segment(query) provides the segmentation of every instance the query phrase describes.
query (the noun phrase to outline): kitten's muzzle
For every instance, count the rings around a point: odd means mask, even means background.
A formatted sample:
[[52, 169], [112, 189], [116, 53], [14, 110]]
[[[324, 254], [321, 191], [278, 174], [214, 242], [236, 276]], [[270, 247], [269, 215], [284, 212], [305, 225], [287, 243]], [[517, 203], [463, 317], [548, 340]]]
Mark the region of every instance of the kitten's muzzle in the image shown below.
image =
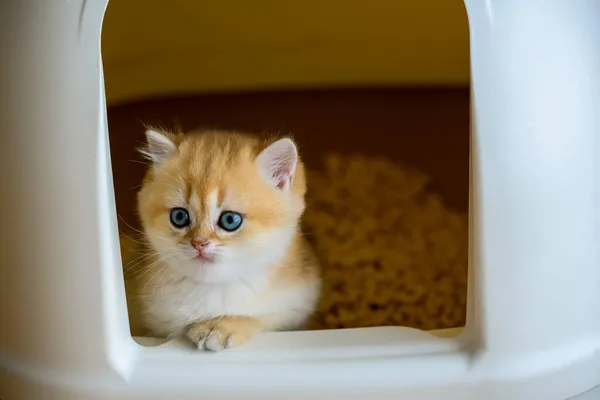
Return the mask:
[[210, 244], [210, 241], [205, 239], [196, 239], [191, 241], [191, 244], [197, 252], [197, 254], [196, 258], [201, 260], [204, 261], [213, 261], [213, 256], [209, 254], [208, 255], [206, 251]]

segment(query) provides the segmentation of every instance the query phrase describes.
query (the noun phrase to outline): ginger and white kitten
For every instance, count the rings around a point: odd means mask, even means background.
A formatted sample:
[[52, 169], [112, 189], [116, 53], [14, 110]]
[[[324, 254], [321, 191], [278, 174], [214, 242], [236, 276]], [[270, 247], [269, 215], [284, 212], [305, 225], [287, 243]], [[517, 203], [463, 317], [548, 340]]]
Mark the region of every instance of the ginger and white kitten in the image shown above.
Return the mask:
[[146, 334], [162, 337], [186, 336], [201, 349], [216, 351], [242, 344], [260, 331], [291, 330], [301, 328], [316, 307], [320, 289], [319, 264], [300, 233], [300, 219], [304, 211], [306, 186], [304, 168], [293, 141], [287, 138], [268, 140], [249, 135], [224, 132], [200, 132], [185, 134], [173, 134], [151, 130], [146, 132], [147, 146], [140, 151], [150, 160], [151, 164], [138, 195], [138, 210], [143, 229], [145, 246], [135, 268], [126, 270], [126, 282], [133, 335]]

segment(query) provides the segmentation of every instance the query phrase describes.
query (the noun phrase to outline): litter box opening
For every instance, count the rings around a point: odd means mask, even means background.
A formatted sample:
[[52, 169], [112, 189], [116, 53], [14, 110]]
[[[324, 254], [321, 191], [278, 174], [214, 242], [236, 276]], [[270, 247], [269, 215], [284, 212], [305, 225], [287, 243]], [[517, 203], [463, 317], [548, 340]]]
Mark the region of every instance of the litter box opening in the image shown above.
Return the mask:
[[[405, 326], [426, 330], [432, 330], [464, 326], [466, 313], [467, 257], [467, 237], [468, 225], [466, 213], [456, 212], [427, 186], [431, 178], [428, 174], [385, 156], [330, 152], [321, 155], [322, 169], [309, 168], [309, 195], [304, 224], [307, 235], [319, 249], [318, 253], [325, 264], [325, 294], [318, 311], [308, 325], [311, 330], [336, 329], [384, 326]], [[368, 81], [372, 78], [354, 76], [346, 82], [294, 82], [292, 76], [277, 87], [264, 82], [250, 86], [242, 85], [208, 89], [197, 82], [190, 84], [194, 91], [224, 92], [235, 97], [238, 89], [252, 101], [252, 92], [264, 90], [276, 92], [282, 88], [300, 93], [306, 88], [350, 87], [365, 85], [403, 85], [407, 82], [393, 80], [388, 76], [378, 83]], [[190, 91], [181, 87], [179, 82], [177, 87], [163, 87], [159, 93], [140, 92], [141, 88], [131, 89], [132, 93], [115, 95], [113, 102], [118, 106], [127, 101], [146, 98], [145, 102], [170, 93], [190, 95]], [[398, 196], [379, 195], [387, 201], [380, 204], [368, 202], [362, 195], [377, 192], [379, 187], [396, 187]], [[340, 220], [340, 215], [350, 215], [354, 225], [363, 224], [363, 234], [353, 237], [352, 227], [333, 227], [331, 221]], [[393, 201], [395, 206], [387, 216], [372, 218], [377, 209], [388, 207]], [[348, 208], [338, 207], [330, 198], [347, 198]], [[108, 99], [112, 96], [115, 79], [107, 77]], [[116, 70], [116, 64], [110, 61], [104, 62], [107, 75]], [[355, 183], [350, 197], [345, 196], [349, 180]], [[340, 170], [351, 171], [343, 179], [339, 179]], [[351, 213], [362, 208], [370, 211], [356, 214]], [[387, 222], [386, 226], [377, 226], [380, 221]], [[466, 25], [465, 9], [461, 10]], [[304, 139], [298, 138], [302, 147]], [[162, 121], [170, 125], [172, 120]], [[346, 184], [339, 185], [345, 178]], [[377, 125], [374, 118], [371, 125]]]

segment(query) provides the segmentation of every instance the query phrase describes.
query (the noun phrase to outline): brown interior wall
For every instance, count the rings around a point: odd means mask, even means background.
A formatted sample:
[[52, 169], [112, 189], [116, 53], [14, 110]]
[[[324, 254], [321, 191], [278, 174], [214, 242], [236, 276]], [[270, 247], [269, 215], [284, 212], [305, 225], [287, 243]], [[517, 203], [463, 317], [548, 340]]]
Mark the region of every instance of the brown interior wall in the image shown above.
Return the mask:
[[381, 155], [423, 171], [432, 177], [432, 189], [440, 193], [447, 205], [464, 212], [468, 206], [469, 130], [469, 90], [465, 88], [376, 88], [372, 89], [350, 89], [311, 91], [288, 91], [236, 94], [207, 94], [190, 97], [156, 99], [109, 108], [108, 113], [111, 150], [118, 213], [123, 220], [135, 227], [137, 223], [135, 212], [135, 193], [145, 166], [131, 160], [139, 160], [134, 148], [143, 141], [143, 124], [152, 124], [170, 127], [177, 125], [186, 130], [200, 127], [234, 129], [253, 131], [277, 131], [293, 133], [300, 144], [302, 155], [309, 167], [317, 168], [324, 153], [328, 152], [357, 153], [369, 155]]

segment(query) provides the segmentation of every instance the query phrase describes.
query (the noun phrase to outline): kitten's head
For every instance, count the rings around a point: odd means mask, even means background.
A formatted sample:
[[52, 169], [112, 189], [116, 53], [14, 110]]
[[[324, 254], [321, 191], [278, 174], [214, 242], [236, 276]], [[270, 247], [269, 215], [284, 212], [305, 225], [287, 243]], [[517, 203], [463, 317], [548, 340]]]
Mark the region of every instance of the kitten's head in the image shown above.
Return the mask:
[[138, 196], [138, 210], [144, 232], [154, 252], [176, 272], [202, 281], [223, 282], [238, 280], [263, 272], [284, 256], [293, 237], [297, 232], [299, 220], [305, 208], [304, 197], [306, 189], [303, 165], [299, 160], [296, 146], [291, 139], [269, 140], [247, 135], [222, 132], [206, 132], [174, 135], [149, 129], [146, 133], [147, 146], [140, 151], [152, 162]]

